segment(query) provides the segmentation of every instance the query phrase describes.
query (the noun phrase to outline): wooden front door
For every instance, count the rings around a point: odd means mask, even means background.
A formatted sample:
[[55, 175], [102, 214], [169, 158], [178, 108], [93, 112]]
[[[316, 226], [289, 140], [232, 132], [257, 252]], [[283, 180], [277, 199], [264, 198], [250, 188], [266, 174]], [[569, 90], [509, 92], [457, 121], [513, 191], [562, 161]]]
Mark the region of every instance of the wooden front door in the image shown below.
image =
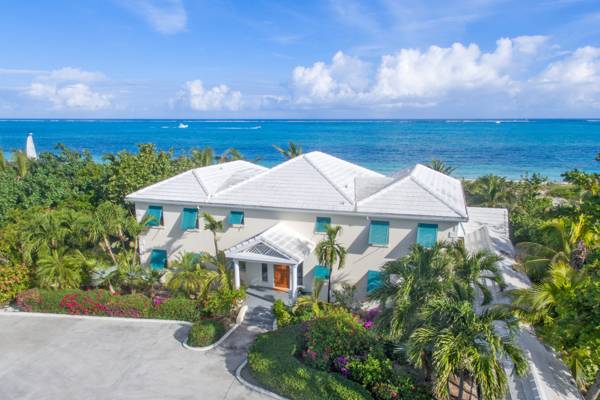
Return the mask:
[[280, 265], [276, 264], [273, 266], [274, 272], [274, 287], [280, 289], [289, 290], [289, 267], [286, 265]]

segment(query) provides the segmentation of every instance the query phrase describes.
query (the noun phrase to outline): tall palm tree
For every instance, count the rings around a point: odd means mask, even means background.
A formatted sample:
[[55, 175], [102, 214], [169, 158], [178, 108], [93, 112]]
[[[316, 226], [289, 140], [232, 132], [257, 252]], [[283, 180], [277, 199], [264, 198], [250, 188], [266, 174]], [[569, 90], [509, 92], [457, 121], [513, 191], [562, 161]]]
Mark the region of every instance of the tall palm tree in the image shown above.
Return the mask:
[[454, 258], [447, 250], [443, 243], [438, 243], [429, 249], [417, 244], [413, 246], [409, 255], [395, 261], [389, 262], [383, 266], [381, 279], [382, 285], [369, 294], [369, 300], [378, 301], [382, 306], [382, 310], [376, 322], [379, 327], [391, 336], [396, 338], [405, 339], [419, 323], [418, 316], [421, 308], [430, 298], [441, 295], [452, 288]]
[[519, 243], [515, 246], [519, 252], [519, 260], [523, 268], [532, 279], [537, 282], [541, 281], [552, 264], [563, 262], [576, 269], [581, 269], [586, 260], [589, 246], [597, 245], [598, 235], [588, 222], [584, 215], [580, 215], [574, 220], [563, 217], [552, 220], [546, 223], [542, 228], [547, 238], [547, 244], [524, 242]]
[[406, 348], [409, 361], [419, 368], [431, 366], [434, 379], [434, 392], [437, 397], [462, 399], [465, 392], [475, 392], [476, 398], [499, 399], [507, 392], [508, 380], [503, 364], [505, 358], [512, 361], [516, 374], [521, 375], [526, 371], [527, 363], [522, 353], [513, 341], [511, 335], [500, 335], [495, 325], [501, 321], [511, 334], [518, 328], [517, 321], [507, 308], [493, 307], [480, 314], [476, 313], [471, 301], [443, 296], [429, 300], [422, 309], [423, 324], [415, 329], [409, 337]]
[[331, 279], [333, 268], [336, 264], [338, 269], [344, 268], [347, 251], [342, 244], [337, 241], [338, 236], [342, 230], [341, 226], [336, 226], [326, 225], [326, 237], [317, 244], [315, 251], [320, 264], [329, 268], [328, 284], [327, 291], [327, 301], [330, 302], [331, 298]]
[[483, 176], [472, 182], [467, 183], [466, 187], [470, 192], [473, 204], [488, 207], [501, 207], [509, 204], [511, 195], [509, 190], [510, 188], [510, 183], [503, 177], [491, 174]]
[[81, 270], [84, 258], [81, 253], [67, 254], [62, 250], [52, 250], [38, 259], [38, 267], [36, 272], [36, 276], [40, 287], [47, 288], [61, 289], [78, 288], [81, 282]]
[[205, 221], [204, 225], [204, 229], [209, 230], [213, 234], [213, 238], [215, 251], [215, 256], [218, 256], [219, 253], [217, 232], [221, 232], [224, 228], [224, 224], [223, 220], [218, 220], [213, 217], [210, 213], [204, 211], [203, 216]]
[[461, 242], [457, 242], [448, 246], [455, 261], [455, 274], [457, 279], [468, 287], [472, 296], [475, 294], [471, 291], [473, 286], [479, 288], [483, 296], [482, 305], [490, 304], [492, 298], [492, 294], [488, 287], [483, 283], [486, 280], [496, 283], [502, 291], [506, 286], [503, 277], [496, 264], [503, 258], [487, 251], [481, 251], [473, 253], [469, 252]]
[[24, 152], [20, 150], [13, 151], [13, 161], [16, 167], [17, 172], [17, 176], [21, 179], [25, 177], [28, 173], [29, 167], [30, 162]]
[[111, 242], [111, 237], [115, 237], [122, 233], [124, 228], [123, 226], [127, 217], [125, 209], [116, 204], [108, 201], [99, 205], [89, 218], [81, 222], [86, 226], [89, 239], [94, 242], [100, 241], [100, 246], [105, 253], [109, 256], [115, 266], [117, 262], [114, 252], [114, 246]]
[[276, 145], [272, 145], [284, 158], [289, 159], [295, 158], [303, 153], [302, 148], [301, 146], [291, 141], [288, 141], [289, 145], [287, 149], [285, 149]]
[[185, 253], [169, 265], [170, 274], [168, 276], [166, 283], [167, 288], [175, 292], [183, 292], [187, 297], [198, 298], [205, 298], [211, 283], [217, 278], [217, 273], [209, 270], [202, 267], [200, 259], [197, 254], [191, 253]]
[[436, 159], [432, 159], [428, 166], [432, 169], [436, 171], [440, 172], [446, 175], [451, 175], [456, 169], [457, 168], [448, 165], [444, 162], [440, 160]]

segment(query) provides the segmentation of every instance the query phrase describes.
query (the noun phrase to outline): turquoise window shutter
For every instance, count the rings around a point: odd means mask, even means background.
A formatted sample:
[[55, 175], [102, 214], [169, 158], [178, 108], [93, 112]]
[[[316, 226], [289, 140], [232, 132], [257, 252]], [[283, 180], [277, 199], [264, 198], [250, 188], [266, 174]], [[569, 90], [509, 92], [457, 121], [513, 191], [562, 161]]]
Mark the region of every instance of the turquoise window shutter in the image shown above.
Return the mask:
[[317, 265], [314, 267], [313, 274], [313, 278], [316, 279], [321, 279], [325, 280], [329, 279], [330, 272], [330, 268], [326, 266], [321, 265]]
[[167, 259], [167, 254], [166, 250], [154, 249], [153, 249], [151, 253], [150, 260], [150, 265], [152, 269], [163, 269], [166, 267]]
[[184, 208], [182, 213], [181, 222], [181, 229], [183, 230], [198, 229], [198, 210], [195, 208]]
[[163, 207], [161, 206], [149, 206], [147, 211], [147, 215], [151, 217], [153, 217], [147, 222], [146, 226], [160, 226], [162, 225], [162, 221]]
[[324, 233], [327, 231], [326, 227], [331, 224], [331, 218], [329, 217], [317, 217], [316, 219], [315, 228], [315, 232], [320, 233]]
[[389, 241], [389, 221], [380, 221], [372, 220], [370, 224], [369, 237], [369, 245], [388, 245]]
[[367, 293], [369, 293], [378, 288], [381, 287], [382, 283], [381, 276], [381, 272], [379, 271], [372, 270], [368, 270], [367, 275]]
[[234, 225], [243, 225], [244, 223], [244, 212], [242, 211], [231, 211], [229, 215], [229, 224]]
[[437, 237], [438, 225], [434, 224], [419, 224], [417, 230], [417, 243], [424, 247], [429, 248], [433, 247], [437, 241]]

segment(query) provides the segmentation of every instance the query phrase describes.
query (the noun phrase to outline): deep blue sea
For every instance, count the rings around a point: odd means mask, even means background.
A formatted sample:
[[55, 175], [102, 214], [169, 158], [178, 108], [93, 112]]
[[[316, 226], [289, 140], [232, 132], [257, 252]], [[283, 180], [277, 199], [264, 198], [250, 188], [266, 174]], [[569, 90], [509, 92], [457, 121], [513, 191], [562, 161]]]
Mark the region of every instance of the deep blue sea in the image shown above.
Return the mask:
[[[105, 152], [115, 152], [123, 149], [135, 150], [137, 144], [151, 142], [161, 149], [173, 148], [176, 153], [188, 152], [193, 147], [212, 146], [218, 153], [229, 147], [236, 147], [249, 159], [260, 158], [260, 163], [270, 167], [283, 159], [273, 148], [273, 144], [284, 146], [290, 140], [302, 144], [304, 151], [319, 150], [384, 173], [389, 173], [414, 164], [438, 158], [457, 168], [455, 176], [471, 178], [487, 173], [493, 173], [512, 178], [518, 178], [525, 172], [538, 172], [554, 180], [560, 179], [561, 171], [576, 168], [592, 172], [600, 172], [600, 163], [593, 160], [600, 149], [600, 119], [594, 120], [0, 120], [0, 146], [5, 152], [24, 147], [27, 133], [32, 131], [38, 151], [51, 151], [58, 142], [79, 150], [88, 149], [98, 160]], [[186, 124], [188, 128], [179, 128], [180, 123]]]

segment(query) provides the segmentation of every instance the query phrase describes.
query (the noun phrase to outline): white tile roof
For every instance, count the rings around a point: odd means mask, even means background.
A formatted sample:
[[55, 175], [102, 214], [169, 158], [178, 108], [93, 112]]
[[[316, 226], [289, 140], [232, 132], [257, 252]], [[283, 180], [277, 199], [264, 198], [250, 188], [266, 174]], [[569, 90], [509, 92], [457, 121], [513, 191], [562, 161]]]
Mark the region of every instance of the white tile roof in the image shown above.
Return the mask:
[[225, 251], [226, 257], [247, 260], [300, 263], [314, 250], [315, 244], [311, 241], [303, 237], [283, 223], [278, 223], [261, 233], [230, 248]]
[[216, 193], [251, 177], [261, 173], [269, 169], [246, 161], [240, 160], [193, 169], [159, 182], [128, 195], [125, 200], [134, 201], [165, 201], [197, 203], [206, 202]]
[[416, 217], [426, 217], [456, 220], [467, 220], [467, 213], [462, 188], [460, 181], [420, 165], [404, 170], [393, 176], [386, 176], [321, 152], [309, 152], [268, 169], [241, 161], [237, 161], [193, 170], [156, 184], [127, 196], [128, 201], [176, 201], [259, 208], [277, 208], [307, 210], [319, 210], [335, 212]]

